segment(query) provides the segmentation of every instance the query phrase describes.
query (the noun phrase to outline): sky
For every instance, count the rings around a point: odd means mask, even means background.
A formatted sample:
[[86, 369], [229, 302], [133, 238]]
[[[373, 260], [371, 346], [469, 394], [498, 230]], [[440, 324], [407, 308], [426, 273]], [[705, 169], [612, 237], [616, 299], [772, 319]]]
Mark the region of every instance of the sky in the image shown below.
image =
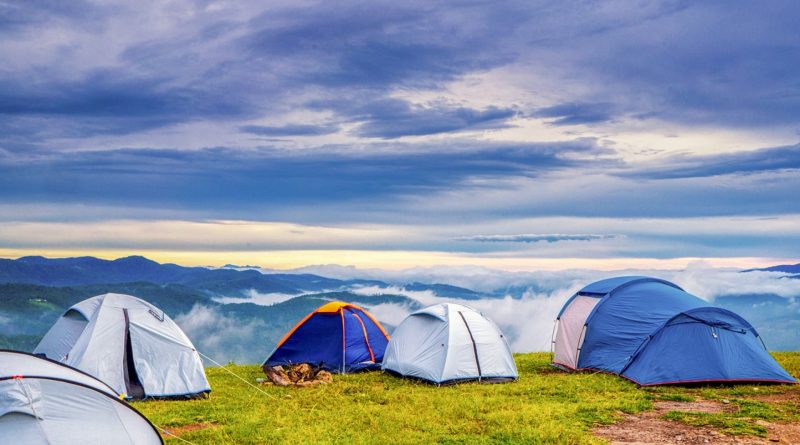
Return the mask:
[[281, 269], [325, 263], [396, 269], [418, 266], [482, 266], [509, 270], [651, 268], [680, 268], [699, 260], [719, 267], [752, 267], [796, 260], [800, 237], [800, 5], [794, 1], [634, 1], [406, 2], [220, 1], [60, 2], [29, 0], [0, 3], [0, 257], [144, 254], [157, 260], [203, 265], [248, 264]]

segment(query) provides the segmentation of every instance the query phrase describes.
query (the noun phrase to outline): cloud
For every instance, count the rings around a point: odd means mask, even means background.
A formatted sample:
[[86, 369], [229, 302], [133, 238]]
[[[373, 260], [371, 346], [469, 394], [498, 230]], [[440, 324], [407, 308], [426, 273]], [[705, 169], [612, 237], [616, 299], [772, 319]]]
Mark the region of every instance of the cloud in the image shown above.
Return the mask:
[[292, 207], [308, 209], [310, 204], [328, 204], [340, 211], [325, 213], [329, 221], [332, 215], [346, 213], [341, 210], [348, 201], [358, 201], [358, 208], [388, 204], [387, 199], [450, 188], [468, 181], [516, 175], [536, 176], [547, 172], [581, 165], [606, 150], [591, 142], [582, 140], [555, 144], [462, 143], [439, 147], [438, 151], [414, 145], [393, 144], [364, 153], [350, 153], [347, 148], [331, 147], [321, 150], [294, 152], [268, 148], [248, 150], [217, 148], [194, 151], [167, 149], [126, 149], [67, 153], [23, 154], [0, 160], [0, 201], [51, 201], [153, 208], [203, 208], [208, 217], [216, 213], [221, 215], [261, 213], [266, 207], [277, 213]]
[[260, 293], [252, 289], [243, 291], [245, 298], [239, 297], [216, 297], [212, 299], [221, 304], [234, 304], [251, 303], [263, 306], [271, 306], [291, 299], [297, 296], [293, 294], [271, 293]]
[[0, 33], [9, 34], [21, 32], [33, 26], [40, 26], [53, 21], [66, 21], [72, 23], [84, 23], [91, 20], [102, 20], [110, 8], [102, 7], [83, 0], [79, 0], [63, 3], [44, 0], [32, 0], [19, 3], [6, 3], [0, 4]]
[[676, 156], [661, 161], [659, 166], [641, 168], [625, 174], [632, 176], [643, 178], [667, 179], [684, 178], [711, 177], [723, 175], [761, 173], [765, 172], [792, 171], [800, 170], [800, 144], [790, 146], [766, 148], [750, 151], [734, 153], [727, 153], [704, 156]]
[[542, 242], [553, 243], [563, 241], [588, 241], [620, 238], [624, 235], [571, 234], [518, 234], [516, 235], [478, 235], [458, 237], [457, 240], [462, 241], [491, 242], [533, 243]]
[[[540, 64], [554, 68], [562, 80], [584, 94], [573, 95], [569, 103], [611, 103], [632, 113], [693, 126], [713, 124], [729, 127], [745, 126], [750, 127], [790, 124], [800, 108], [794, 76], [786, 61], [797, 59], [798, 40], [789, 37], [798, 11], [796, 4], [781, 2], [754, 14], [749, 4], [740, 1], [696, 3], [663, 1], [631, 8], [624, 2], [614, 2], [602, 5], [568, 5], [549, 11], [544, 22], [551, 25], [540, 30], [541, 41], [529, 48], [526, 57], [538, 58]], [[533, 68], [532, 79], [542, 71]], [[569, 24], [558, 29], [554, 23]]]
[[[502, 46], [503, 37], [495, 35], [491, 27], [482, 26], [479, 21], [491, 8], [479, 5], [449, 6], [445, 8], [427, 4], [408, 5], [390, 4], [366, 5], [346, 2], [335, 6], [322, 3], [313, 8], [291, 8], [281, 11], [269, 11], [248, 22], [253, 31], [241, 39], [247, 53], [262, 55], [288, 62], [298, 83], [323, 85], [328, 88], [360, 88], [371, 94], [394, 86], [415, 87], [433, 86], [455, 78], [468, 71], [491, 67], [509, 59]], [[521, 25], [523, 20], [512, 15], [500, 15], [495, 18], [508, 29]]]
[[351, 292], [357, 295], [371, 296], [384, 294], [401, 295], [405, 296], [422, 303], [426, 305], [432, 304], [438, 297], [435, 292], [429, 290], [415, 291], [410, 291], [402, 286], [378, 286], [380, 285], [362, 286], [358, 285], [350, 289]]
[[534, 112], [533, 117], [554, 118], [548, 122], [552, 125], [568, 125], [591, 124], [608, 121], [613, 118], [613, 114], [610, 103], [565, 103], [539, 109]]
[[261, 136], [312, 136], [325, 135], [338, 132], [339, 127], [335, 125], [317, 125], [289, 124], [291, 125], [275, 126], [253, 125], [247, 125], [239, 127], [240, 131]]
[[[785, 278], [786, 274], [767, 272], [751, 272], [743, 273], [736, 269], [714, 268], [703, 262], [696, 262], [681, 270], [645, 270], [605, 271], [581, 270], [527, 273], [517, 273], [495, 270], [482, 270], [471, 279], [478, 283], [489, 279], [493, 293], [505, 292], [507, 296], [469, 300], [445, 299], [432, 292], [408, 292], [400, 286], [385, 288], [386, 292], [408, 296], [426, 305], [447, 301], [465, 304], [479, 310], [497, 323], [510, 339], [510, 345], [515, 352], [538, 351], [549, 351], [554, 319], [568, 298], [588, 283], [608, 277], [622, 275], [643, 275], [660, 277], [676, 283], [689, 292], [712, 303], [717, 298], [723, 296], [760, 295], [771, 294], [786, 298], [787, 308], [796, 306], [796, 298], [800, 293], [800, 280]], [[434, 277], [437, 282], [466, 285], [467, 271], [450, 268], [428, 268], [403, 271], [384, 271], [384, 277], [396, 280], [399, 274], [405, 280], [424, 280]], [[765, 339], [772, 344], [784, 344], [778, 336]], [[373, 270], [369, 277], [381, 279], [381, 274]], [[759, 325], [757, 329], [768, 332], [767, 325]], [[753, 320], [761, 320], [754, 307]], [[380, 293], [382, 289], [374, 288], [369, 292]], [[779, 328], [772, 335], [781, 335]], [[747, 318], [749, 313], [741, 313]]]
[[[729, 216], [781, 216], [800, 213], [796, 123], [800, 108], [796, 70], [800, 45], [796, 35], [798, 5], [785, 0], [758, 8], [747, 2], [568, 2], [533, 6], [528, 2], [438, 4], [280, 3], [177, 1], [136, 7], [125, 4], [22, 2], [0, 5], [0, 59], [5, 61], [0, 77], [0, 199], [3, 220], [25, 219], [24, 210], [36, 208], [37, 218], [57, 219], [66, 205], [86, 220], [107, 221], [125, 218], [228, 219], [316, 224], [406, 224], [426, 233], [434, 227], [472, 222], [466, 230], [391, 248], [414, 249], [528, 251], [529, 255], [563, 255], [544, 243], [454, 243], [459, 234], [531, 233], [522, 223], [531, 218], [569, 217], [592, 218], [676, 219]], [[630, 238], [584, 244], [586, 255], [701, 256], [705, 254], [780, 256], [798, 245], [796, 236], [780, 240], [769, 231], [730, 236], [625, 232]], [[577, 234], [606, 233], [601, 227], [574, 228]], [[518, 224], [512, 229], [501, 227], [504, 220]], [[762, 143], [769, 148], [746, 152]]]
[[385, 327], [395, 327], [405, 319], [411, 311], [408, 306], [391, 303], [382, 303], [375, 305], [364, 305], [375, 318]]
[[[564, 282], [556, 289], [546, 292], [537, 292], [538, 284], [530, 281], [530, 286], [518, 295], [466, 300], [442, 297], [431, 291], [409, 291], [400, 286], [362, 288], [353, 290], [361, 294], [374, 295], [384, 293], [403, 295], [416, 301], [425, 306], [446, 302], [452, 302], [467, 305], [479, 311], [493, 320], [501, 329], [509, 340], [512, 350], [516, 352], [539, 351], [548, 350], [553, 323], [558, 312], [566, 300], [579, 289], [578, 285]], [[396, 306], [391, 308], [379, 308], [383, 317], [396, 323], [411, 312], [410, 308]], [[377, 317], [383, 322], [385, 318]], [[508, 283], [503, 287], [508, 287]]]
[[787, 274], [776, 272], [768, 272], [756, 271], [743, 273], [735, 269], [724, 269], [714, 268], [701, 261], [692, 264], [684, 270], [672, 272], [661, 272], [664, 276], [680, 285], [687, 291], [707, 300], [711, 301], [720, 296], [759, 294], [771, 294], [790, 299], [800, 296], [800, 280], [786, 278]]
[[[253, 363], [259, 359], [260, 355], [267, 353], [259, 350], [254, 350], [254, 345], [259, 345], [258, 340], [266, 329], [266, 324], [259, 320], [253, 320], [243, 321], [239, 318], [227, 316], [219, 312], [220, 309], [197, 304], [187, 313], [179, 314], [174, 320], [188, 336], [199, 351], [216, 361], [223, 364], [230, 361], [241, 363]], [[210, 366], [214, 363], [206, 363]]]
[[[755, 323], [767, 343], [781, 348], [796, 349], [794, 322], [781, 326], [772, 326], [769, 310], [778, 310], [790, 320], [795, 320], [800, 292], [800, 280], [786, 278], [786, 274], [770, 272], [741, 272], [736, 269], [716, 268], [702, 262], [696, 262], [681, 270], [635, 270], [613, 271], [582, 270], [546, 271], [527, 273], [477, 268], [434, 267], [410, 269], [406, 271], [341, 269], [342, 274], [349, 271], [348, 278], [368, 278], [400, 283], [413, 281], [446, 283], [465, 286], [473, 282], [473, 288], [495, 295], [469, 300], [445, 298], [432, 291], [409, 291], [401, 283], [384, 286], [355, 286], [350, 290], [359, 295], [403, 295], [423, 306], [446, 302], [454, 302], [475, 308], [494, 321], [506, 335], [514, 352], [549, 351], [553, 324], [559, 311], [568, 298], [588, 283], [613, 276], [626, 275], [649, 275], [672, 281], [712, 304], [719, 297], [727, 297], [727, 304], [735, 304], [736, 296], [761, 295], [778, 295], [786, 304], [771, 302], [769, 307], [740, 307], [737, 311]], [[174, 318], [201, 351], [219, 361], [253, 362], [262, 359], [253, 355], [261, 344], [267, 326], [260, 320], [242, 321], [231, 316], [223, 315], [219, 308], [196, 305], [191, 311]], [[374, 305], [365, 305], [378, 320], [390, 326], [397, 326], [413, 309], [408, 305], [381, 303]], [[247, 302], [270, 305], [289, 296], [263, 295], [253, 293]]]
[[358, 124], [354, 131], [357, 135], [370, 138], [392, 139], [407, 136], [415, 136], [430, 135], [472, 129], [482, 129], [503, 128], [510, 125], [506, 122], [518, 114], [514, 109], [508, 108], [488, 107], [484, 111], [446, 103], [437, 103], [422, 105], [413, 105], [406, 101], [393, 98], [387, 98], [380, 100], [363, 103], [359, 101], [344, 101], [322, 102], [314, 104], [315, 107], [332, 111]]
[[[298, 5], [245, 2], [218, 4], [180, 0], [141, 8], [76, 1], [67, 6], [44, 1], [5, 5], [0, 10], [0, 30], [7, 38], [0, 56], [12, 62], [0, 77], [0, 109], [21, 126], [25, 119], [38, 118], [39, 123], [24, 128], [49, 127], [41, 146], [50, 147], [69, 136], [83, 141], [102, 134], [131, 135], [169, 126], [172, 131], [189, 122], [208, 121], [212, 127], [241, 127], [254, 119], [271, 118], [329, 102], [336, 122], [361, 122], [352, 134], [368, 138], [388, 139], [411, 135], [432, 135], [474, 128], [504, 128], [516, 109], [535, 110], [529, 117], [543, 119], [555, 126], [616, 124], [616, 117], [636, 116], [693, 126], [713, 124], [729, 128], [793, 125], [800, 106], [793, 68], [798, 46], [794, 33], [797, 5], [782, 1], [753, 13], [750, 3], [661, 1], [632, 6], [624, 2], [585, 3], [568, 1], [558, 5], [532, 7], [526, 2], [506, 2], [501, 6], [478, 3], [451, 5], [378, 3], [367, 7], [357, 3]], [[453, 97], [453, 84], [488, 73], [503, 73], [488, 90], [507, 90], [504, 101], [479, 93], [458, 104], [447, 104], [442, 98]], [[326, 134], [323, 129], [264, 126], [264, 131], [292, 136]], [[422, 104], [406, 100], [422, 91], [433, 99]], [[366, 105], [371, 110], [354, 110], [346, 104]], [[514, 95], [515, 88], [529, 94]]]

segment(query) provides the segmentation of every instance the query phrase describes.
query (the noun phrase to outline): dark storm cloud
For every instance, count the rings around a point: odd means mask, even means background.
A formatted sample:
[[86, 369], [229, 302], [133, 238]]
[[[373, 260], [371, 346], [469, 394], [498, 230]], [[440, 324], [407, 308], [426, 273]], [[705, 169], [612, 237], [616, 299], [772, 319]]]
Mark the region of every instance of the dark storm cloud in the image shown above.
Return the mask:
[[[520, 118], [538, 118], [554, 127], [588, 125], [600, 130], [626, 118], [659, 120], [678, 127], [708, 126], [715, 129], [759, 129], [796, 125], [800, 114], [800, 7], [795, 1], [621, 2], [544, 2], [370, 3], [324, 2], [316, 5], [244, 4], [220, 5], [188, 1], [137, 9], [80, 2], [22, 2], [0, 5], [0, 31], [5, 39], [0, 51], [6, 62], [0, 72], [0, 200], [4, 203], [60, 202], [179, 208], [217, 215], [236, 208], [240, 218], [267, 218], [288, 208], [308, 208], [321, 203], [337, 208], [325, 218], [358, 220], [352, 209], [388, 208], [409, 216], [429, 212], [428, 221], [465, 217], [457, 212], [397, 207], [399, 197], [426, 198], [438, 192], [473, 205], [471, 219], [565, 215], [623, 217], [782, 214], [800, 211], [789, 171], [798, 169], [798, 147], [789, 146], [736, 154], [667, 158], [642, 168], [627, 166], [613, 153], [613, 134], [601, 142], [513, 143], [464, 140], [464, 131], [509, 128]], [[260, 139], [325, 135], [350, 141], [347, 145], [303, 146], [303, 153], [238, 146]], [[233, 134], [223, 147], [185, 151], [203, 136], [179, 126], [197, 121]], [[449, 83], [487, 74], [487, 88], [505, 93], [460, 99]], [[510, 189], [516, 194], [478, 201], [466, 192]], [[534, 103], [509, 98], [504, 81], [542, 101]], [[171, 136], [168, 146], [150, 143], [154, 128]], [[389, 149], [385, 145], [408, 136], [420, 137]], [[116, 145], [96, 136], [127, 136]], [[314, 114], [313, 124], [295, 117]]]
[[416, 136], [437, 134], [469, 129], [490, 128], [501, 128], [509, 126], [507, 121], [518, 114], [514, 109], [491, 107], [484, 110], [480, 110], [440, 103], [425, 107], [413, 105], [403, 100], [388, 98], [366, 102], [330, 101], [312, 104], [316, 108], [325, 109], [347, 115], [351, 119], [361, 123], [355, 130], [356, 135], [372, 138], [392, 139], [405, 136]]
[[800, 144], [790, 146], [758, 149], [750, 151], [702, 156], [682, 156], [669, 158], [656, 167], [644, 168], [625, 174], [633, 177], [656, 179], [692, 178], [710, 177], [724, 175], [778, 172], [786, 170], [795, 170], [800, 172]]
[[[50, 156], [37, 156], [22, 160], [18, 157], [0, 158], [0, 200], [5, 202], [46, 200], [83, 202], [92, 204], [143, 206], [158, 208], [170, 207], [188, 209], [201, 208], [208, 214], [222, 215], [229, 209], [260, 214], [266, 210], [278, 211], [282, 208], [313, 205], [360, 202], [364, 207], [405, 195], [442, 191], [471, 179], [495, 179], [511, 176], [535, 177], [541, 174], [582, 165], [580, 158], [607, 153], [587, 140], [558, 144], [479, 145], [464, 143], [445, 151], [420, 150], [417, 146], [390, 146], [382, 153], [355, 155], [335, 148], [313, 153], [290, 153], [280, 150], [265, 149], [245, 151], [220, 148], [191, 151], [156, 149], [126, 149], [58, 154]], [[342, 215], [327, 215], [334, 220]]]
[[247, 125], [239, 127], [240, 131], [261, 136], [307, 136], [324, 135], [334, 133], [338, 131], [338, 126], [332, 125], [315, 125], [293, 124], [288, 124], [281, 126]]

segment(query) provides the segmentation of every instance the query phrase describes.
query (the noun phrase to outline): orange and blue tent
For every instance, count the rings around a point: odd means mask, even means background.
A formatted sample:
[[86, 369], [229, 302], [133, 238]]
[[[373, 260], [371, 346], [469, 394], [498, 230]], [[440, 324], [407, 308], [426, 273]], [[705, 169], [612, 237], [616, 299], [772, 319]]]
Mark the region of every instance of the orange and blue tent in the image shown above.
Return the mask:
[[304, 363], [334, 372], [344, 373], [368, 369], [379, 369], [390, 337], [379, 322], [365, 310], [358, 306], [348, 303], [335, 301], [325, 304], [313, 311], [304, 318], [281, 339], [272, 353], [263, 364], [264, 368], [279, 365], [288, 365]]

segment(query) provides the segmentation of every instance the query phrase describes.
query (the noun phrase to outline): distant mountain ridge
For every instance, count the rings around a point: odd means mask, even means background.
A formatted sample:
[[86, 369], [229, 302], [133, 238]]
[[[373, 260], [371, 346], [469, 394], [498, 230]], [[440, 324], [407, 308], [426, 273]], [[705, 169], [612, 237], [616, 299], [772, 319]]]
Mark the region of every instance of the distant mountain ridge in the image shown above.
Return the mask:
[[309, 274], [264, 274], [255, 270], [215, 269], [203, 267], [186, 267], [174, 264], [161, 264], [141, 256], [132, 256], [111, 260], [105, 260], [92, 257], [81, 257], [57, 259], [51, 259], [39, 256], [29, 256], [14, 260], [0, 259], [0, 283], [19, 283], [49, 286], [73, 286], [136, 282], [148, 282], [156, 284], [177, 284], [212, 293], [237, 294], [250, 289], [263, 293], [280, 293], [293, 294], [336, 289], [357, 284], [377, 284], [371, 281], [357, 280], [337, 280]]
[[[0, 348], [31, 350], [53, 322], [70, 306], [85, 298], [108, 292], [132, 294], [151, 302], [175, 318], [198, 347], [220, 359], [254, 363], [263, 359], [288, 329], [309, 312], [327, 301], [341, 300], [363, 305], [379, 317], [389, 332], [406, 314], [436, 300], [416, 292], [431, 292], [437, 297], [463, 300], [468, 305], [486, 298], [501, 298], [508, 295], [518, 299], [530, 290], [548, 292], [542, 283], [512, 284], [487, 293], [442, 283], [402, 283], [360, 279], [335, 279], [308, 273], [275, 273], [253, 269], [194, 267], [158, 263], [139, 255], [111, 260], [86, 257], [51, 259], [39, 256], [30, 256], [13, 260], [0, 258]], [[800, 346], [800, 295], [791, 298], [766, 293], [718, 296], [714, 304], [733, 310], [743, 316], [756, 326], [770, 349], [793, 350]], [[788, 278], [800, 278], [800, 265], [779, 265], [759, 270], [785, 273]], [[527, 335], [524, 330], [516, 332], [514, 324], [506, 328], [508, 336]], [[529, 317], [523, 310], [518, 317]]]
[[743, 270], [742, 272], [762, 271], [775, 272], [781, 272], [791, 274], [800, 274], [800, 263], [796, 264], [790, 265], [778, 265], [772, 266], [765, 268], [760, 268]]
[[[132, 256], [111, 260], [105, 260], [90, 256], [67, 258], [48, 258], [40, 256], [27, 256], [13, 260], [0, 258], [0, 283], [11, 283], [61, 287], [142, 282], [164, 285], [170, 284], [183, 286], [215, 295], [246, 297], [248, 291], [296, 295], [308, 293], [346, 290], [361, 286], [390, 287], [387, 283], [377, 280], [356, 279], [346, 280], [335, 279], [307, 273], [266, 273], [252, 269], [189, 267], [168, 263], [162, 264], [141, 256]], [[401, 286], [410, 291], [432, 291], [443, 297], [466, 299], [478, 299], [486, 296], [472, 290], [447, 284], [415, 282]]]

